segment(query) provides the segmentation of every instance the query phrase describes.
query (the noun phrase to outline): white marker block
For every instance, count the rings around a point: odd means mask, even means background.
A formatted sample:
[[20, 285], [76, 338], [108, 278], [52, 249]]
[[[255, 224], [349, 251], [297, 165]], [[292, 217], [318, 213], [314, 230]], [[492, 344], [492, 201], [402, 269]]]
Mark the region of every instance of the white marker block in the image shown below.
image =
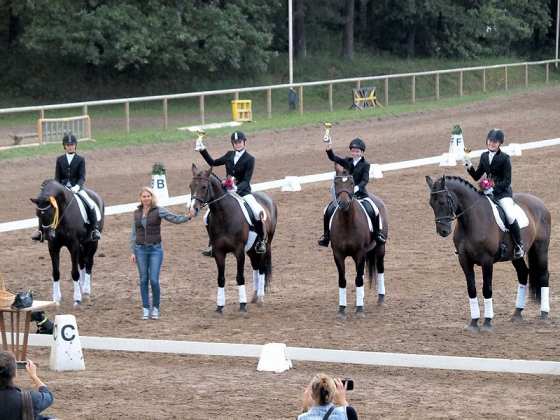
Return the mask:
[[266, 371], [280, 373], [290, 369], [292, 366], [291, 360], [286, 359], [285, 353], [286, 345], [282, 343], [269, 343], [264, 345], [257, 368], [258, 371]]
[[285, 179], [285, 183], [282, 187], [281, 191], [289, 191], [293, 192], [302, 190], [301, 186], [299, 182], [299, 178], [296, 176], [286, 176]]
[[51, 347], [50, 362], [49, 368], [54, 371], [74, 371], [85, 370], [85, 367], [80, 339], [76, 323], [76, 319], [74, 315], [58, 315], [55, 317], [53, 334], [54, 342]]

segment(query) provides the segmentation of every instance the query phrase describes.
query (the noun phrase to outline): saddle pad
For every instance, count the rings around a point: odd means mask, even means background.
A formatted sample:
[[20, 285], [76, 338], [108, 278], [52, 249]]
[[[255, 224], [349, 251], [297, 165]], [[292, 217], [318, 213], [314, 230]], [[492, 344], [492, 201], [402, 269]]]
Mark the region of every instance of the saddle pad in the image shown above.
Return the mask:
[[[529, 221], [527, 216], [524, 210], [518, 205], [514, 202], [514, 215], [518, 222], [520, 228], [524, 228], [529, 225]], [[490, 198], [486, 197], [492, 206], [493, 213], [497, 224], [503, 232], [507, 232], [508, 230], [500, 217], [497, 206]]]
[[84, 223], [88, 223], [89, 220], [87, 214], [84, 203], [82, 199], [78, 199], [75, 201], [77, 201], [80, 211], [82, 218]]
[[[368, 223], [369, 230], [370, 232], [374, 232], [374, 228], [373, 227], [372, 222], [366, 210], [362, 204], [359, 200], [355, 200], [359, 203], [360, 207], [364, 212], [366, 216]], [[331, 218], [329, 222], [329, 229], [332, 229], [332, 221], [334, 218], [334, 216], [339, 209], [339, 206], [336, 206], [336, 207]], [[379, 211], [377, 207], [372, 201], [368, 199], [370, 203], [371, 203], [375, 213], [378, 215]], [[380, 219], [380, 223], [381, 225], [381, 221]]]
[[378, 216], [379, 216], [379, 228], [382, 229], [383, 223], [383, 221], [378, 208], [371, 198], [368, 197], [361, 200], [362, 201], [368, 201], [372, 207], [375, 215]]
[[235, 193], [230, 193], [238, 202], [245, 218], [250, 226], [253, 226], [253, 224], [245, 206], [245, 202], [242, 197]]

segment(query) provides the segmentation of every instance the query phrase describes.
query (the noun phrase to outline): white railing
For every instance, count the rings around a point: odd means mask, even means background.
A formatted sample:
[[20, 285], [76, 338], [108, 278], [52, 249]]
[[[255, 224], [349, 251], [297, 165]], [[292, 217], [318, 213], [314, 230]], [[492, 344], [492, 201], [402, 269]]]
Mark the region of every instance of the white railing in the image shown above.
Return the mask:
[[[389, 106], [389, 81], [395, 79], [411, 78], [411, 102], [415, 104], [417, 91], [416, 82], [417, 77], [434, 76], [434, 96], [436, 100], [440, 100], [440, 77], [445, 74], [458, 74], [458, 96], [464, 96], [464, 76], [466, 72], [482, 71], [481, 91], [485, 92], [487, 88], [486, 74], [488, 70], [497, 69], [503, 69], [503, 89], [508, 90], [508, 69], [519, 67], [523, 67], [525, 75], [525, 86], [529, 86], [529, 67], [534, 66], [545, 65], [545, 78], [544, 83], [549, 83], [550, 65], [559, 62], [560, 60], [542, 60], [544, 61], [529, 62], [429, 71], [422, 72], [339, 79], [311, 82], [229, 89], [154, 96], [60, 104], [0, 109], [0, 114], [5, 114], [25, 112], [39, 112], [39, 119], [43, 119], [45, 110], [56, 110], [82, 107], [83, 116], [88, 114], [88, 107], [120, 104], [124, 104], [125, 132], [130, 133], [130, 104], [135, 103], [153, 101], [162, 101], [163, 131], [168, 129], [168, 100], [194, 98], [199, 98], [199, 115], [201, 124], [205, 124], [205, 97], [220, 95], [233, 95], [233, 100], [239, 100], [239, 93], [256, 92], [266, 92], [266, 106], [268, 119], [272, 114], [272, 90], [298, 89], [298, 102], [299, 114], [303, 116], [304, 108], [304, 88], [322, 86], [328, 86], [328, 108], [331, 113], [334, 109], [333, 94], [333, 86], [336, 84], [355, 83], [358, 90], [363, 82], [379, 82], [383, 84], [383, 106]], [[539, 79], [539, 83], [544, 81]]]

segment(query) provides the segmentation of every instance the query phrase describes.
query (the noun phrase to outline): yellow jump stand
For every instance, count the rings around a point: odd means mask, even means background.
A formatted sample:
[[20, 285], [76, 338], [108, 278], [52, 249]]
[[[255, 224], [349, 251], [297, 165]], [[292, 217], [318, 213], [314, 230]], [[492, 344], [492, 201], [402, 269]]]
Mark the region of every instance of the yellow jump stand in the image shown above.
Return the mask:
[[232, 100], [232, 116], [234, 121], [251, 122], [252, 118], [251, 100]]

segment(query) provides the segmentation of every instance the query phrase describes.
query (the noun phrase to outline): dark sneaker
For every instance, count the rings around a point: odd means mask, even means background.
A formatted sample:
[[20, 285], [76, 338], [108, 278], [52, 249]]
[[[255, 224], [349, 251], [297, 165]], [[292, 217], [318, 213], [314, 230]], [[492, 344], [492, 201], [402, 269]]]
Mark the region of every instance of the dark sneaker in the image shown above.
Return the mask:
[[385, 236], [381, 233], [378, 233], [376, 238], [376, 242], [380, 245], [386, 244], [386, 240]]
[[318, 240], [318, 244], [319, 246], [328, 247], [330, 240], [330, 238], [326, 235], [322, 235], [320, 239]]
[[518, 245], [515, 247], [514, 254], [514, 258], [520, 258], [524, 257], [525, 253], [523, 245]]
[[264, 242], [262, 241], [258, 241], [260, 242], [257, 242], [255, 249], [257, 253], [261, 254], [266, 253], [266, 246]]
[[98, 229], [93, 229], [91, 235], [91, 239], [92, 241], [96, 241], [100, 239], [101, 239], [101, 234]]
[[43, 242], [43, 236], [41, 231], [38, 230], [34, 232], [31, 237], [31, 240], [35, 242]]
[[209, 257], [212, 257], [212, 246], [210, 246], [208, 247], [202, 251], [202, 255]]

